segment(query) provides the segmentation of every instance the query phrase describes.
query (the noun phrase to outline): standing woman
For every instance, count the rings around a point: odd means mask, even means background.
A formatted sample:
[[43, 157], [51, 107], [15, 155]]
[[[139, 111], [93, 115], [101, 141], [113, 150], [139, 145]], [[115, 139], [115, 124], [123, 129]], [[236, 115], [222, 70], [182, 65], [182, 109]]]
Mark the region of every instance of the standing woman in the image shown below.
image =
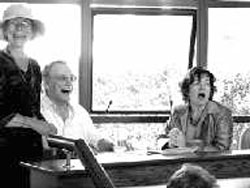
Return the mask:
[[0, 51], [0, 153], [0, 167], [2, 174], [1, 182], [11, 180], [5, 184], [9, 187], [28, 187], [27, 170], [22, 168], [19, 163], [21, 161], [32, 160], [37, 160], [42, 157], [43, 149], [41, 136], [44, 135], [55, 134], [56, 130], [54, 126], [45, 122], [43, 117], [40, 112], [40, 101], [41, 79], [40, 67], [36, 61], [25, 54], [24, 49], [26, 43], [31, 40], [44, 33], [44, 26], [42, 22], [33, 18], [31, 10], [23, 4], [13, 4], [7, 8], [4, 12], [0, 27], [2, 35], [2, 39], [7, 42], [6, 48]]

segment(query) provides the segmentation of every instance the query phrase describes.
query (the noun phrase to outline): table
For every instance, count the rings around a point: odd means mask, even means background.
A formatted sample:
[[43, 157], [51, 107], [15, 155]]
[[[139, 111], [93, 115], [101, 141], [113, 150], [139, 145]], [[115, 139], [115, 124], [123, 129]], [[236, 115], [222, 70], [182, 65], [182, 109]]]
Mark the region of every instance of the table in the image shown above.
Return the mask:
[[[192, 163], [197, 164], [205, 168], [219, 179], [243, 177], [250, 177], [250, 150], [233, 150], [235, 151], [208, 153], [191, 153], [180, 155], [171, 155], [167, 156], [159, 154], [154, 154], [148, 155], [145, 151], [118, 153], [104, 153], [96, 156], [98, 161], [105, 169], [114, 183], [118, 187], [140, 186], [155, 185], [165, 185], [167, 180], [171, 175], [178, 168], [184, 163]], [[37, 188], [44, 187], [42, 188], [58, 187], [66, 188], [71, 187], [78, 188], [94, 188], [89, 174], [78, 159], [73, 159], [71, 162], [73, 167], [69, 169], [63, 168], [64, 160], [52, 160], [33, 163], [21, 163], [23, 165], [31, 170], [31, 188]]]
[[71, 166], [70, 168], [66, 167], [65, 168], [66, 160], [62, 160], [56, 159], [58, 160], [49, 160], [38, 162], [33, 163], [29, 162], [22, 162], [21, 164], [25, 167], [30, 169], [30, 188], [85, 188], [95, 188], [91, 179], [90, 175], [81, 164], [80, 160], [76, 159], [71, 160]]

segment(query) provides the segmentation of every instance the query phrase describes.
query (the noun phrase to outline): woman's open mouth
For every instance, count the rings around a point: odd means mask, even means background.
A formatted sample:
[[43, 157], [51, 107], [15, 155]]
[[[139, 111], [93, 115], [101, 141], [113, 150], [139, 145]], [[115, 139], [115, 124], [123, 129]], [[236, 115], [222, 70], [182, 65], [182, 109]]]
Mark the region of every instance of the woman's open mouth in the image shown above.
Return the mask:
[[200, 98], [204, 99], [206, 96], [206, 94], [204, 93], [198, 93], [198, 98]]

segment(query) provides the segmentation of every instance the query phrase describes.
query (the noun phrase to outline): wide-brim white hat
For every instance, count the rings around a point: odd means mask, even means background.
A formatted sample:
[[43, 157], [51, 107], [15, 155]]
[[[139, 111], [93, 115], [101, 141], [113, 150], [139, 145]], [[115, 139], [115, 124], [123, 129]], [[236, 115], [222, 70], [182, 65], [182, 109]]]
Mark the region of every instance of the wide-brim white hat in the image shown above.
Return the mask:
[[25, 4], [15, 4], [11, 5], [4, 11], [2, 20], [0, 23], [0, 39], [3, 39], [2, 27], [6, 21], [16, 18], [25, 18], [30, 19], [33, 23], [33, 27], [34, 37], [36, 37], [44, 34], [45, 30], [44, 23], [39, 20], [34, 18], [31, 8], [30, 8]]

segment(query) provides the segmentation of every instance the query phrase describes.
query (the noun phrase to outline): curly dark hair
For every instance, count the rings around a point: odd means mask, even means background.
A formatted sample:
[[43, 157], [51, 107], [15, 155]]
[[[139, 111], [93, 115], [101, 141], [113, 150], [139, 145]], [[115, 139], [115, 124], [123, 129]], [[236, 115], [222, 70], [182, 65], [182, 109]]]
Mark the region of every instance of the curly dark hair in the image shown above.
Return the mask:
[[198, 77], [198, 80], [200, 80], [202, 75], [204, 75], [204, 74], [208, 76], [210, 81], [211, 92], [209, 98], [209, 100], [212, 100], [214, 94], [217, 90], [216, 86], [214, 84], [216, 80], [215, 76], [209, 71], [207, 69], [200, 67], [192, 67], [194, 68], [190, 69], [185, 77], [179, 84], [181, 90], [182, 96], [184, 101], [187, 102], [189, 101], [189, 93], [190, 85], [194, 82], [196, 77]]
[[217, 179], [211, 174], [208, 171], [201, 167], [196, 165], [185, 163], [187, 164], [183, 164], [182, 167], [173, 174], [168, 181], [167, 186], [167, 188], [218, 188]]

